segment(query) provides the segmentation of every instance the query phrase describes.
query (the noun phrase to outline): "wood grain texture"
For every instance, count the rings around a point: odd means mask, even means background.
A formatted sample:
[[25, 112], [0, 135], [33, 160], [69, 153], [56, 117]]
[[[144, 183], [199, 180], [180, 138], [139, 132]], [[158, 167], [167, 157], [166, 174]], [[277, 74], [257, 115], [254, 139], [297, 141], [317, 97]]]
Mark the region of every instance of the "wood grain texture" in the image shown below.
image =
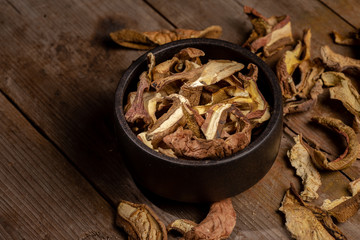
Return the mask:
[[92, 187], [66, 160], [59, 152], [30, 125], [2, 94], [0, 94], [0, 160], [0, 197], [1, 201], [0, 208], [1, 224], [0, 239], [82, 239], [96, 233], [112, 239], [122, 239], [122, 235], [113, 227], [114, 212], [112, 208]]
[[[126, 143], [122, 143], [120, 149], [116, 146], [113, 132], [113, 94], [122, 73], [130, 63], [144, 52], [122, 48], [113, 44], [106, 35], [111, 31], [124, 28], [133, 28], [141, 31], [165, 28], [171, 28], [173, 24], [178, 27], [200, 29], [213, 24], [220, 24], [224, 29], [223, 39], [237, 43], [243, 42], [251, 30], [251, 25], [242, 10], [242, 4], [234, 1], [149, 1], [152, 7], [141, 1], [118, 1], [106, 2], [95, 0], [80, 2], [67, 0], [59, 2], [31, 1], [25, 2], [13, 1], [0, 3], [4, 13], [0, 15], [1, 32], [0, 37], [4, 39], [0, 49], [4, 57], [0, 58], [1, 78], [0, 87], [42, 132], [61, 150], [95, 187], [105, 197], [115, 206], [121, 199], [149, 204], [166, 224], [177, 218], [187, 218], [198, 222], [207, 214], [208, 204], [182, 204], [161, 199], [139, 190], [130, 177], [121, 159], [121, 147], [126, 147]], [[269, 174], [251, 189], [233, 198], [234, 205], [238, 214], [238, 220], [235, 230], [229, 239], [289, 239], [290, 237], [283, 225], [283, 218], [277, 211], [284, 193], [289, 186], [290, 181], [295, 182], [300, 190], [299, 181], [287, 161], [286, 152], [292, 144], [291, 136], [284, 135], [279, 155]], [[258, 10], [267, 16], [289, 13], [297, 16], [294, 21], [301, 21], [295, 28], [299, 36], [303, 28], [301, 15], [292, 9], [296, 3], [281, 1], [277, 4], [266, 3]], [[332, 188], [320, 189], [321, 199], [339, 197], [345, 193], [344, 187], [349, 181], [338, 172], [324, 176], [324, 183], [337, 182]], [[327, 16], [332, 21], [345, 29], [352, 28], [322, 5], [308, 6], [298, 2], [302, 10], [311, 17], [313, 9], [325, 15], [323, 19], [312, 19], [311, 24], [317, 29], [316, 21], [325, 21]], [[344, 232], [352, 236], [358, 237], [356, 222], [360, 222], [357, 215], [351, 222], [340, 225]], [[323, 30], [314, 37], [318, 46], [329, 42]], [[259, 5], [259, 1], [251, 1], [250, 6]], [[347, 48], [338, 47], [343, 53], [347, 53]], [[172, 24], [167, 22], [161, 15], [167, 18]]]
[[[328, 7], [339, 15], [356, 28], [360, 28], [360, 20], [359, 16], [360, 2], [357, 0], [343, 0], [339, 1], [325, 0], [319, 0], [323, 3]], [[333, 26], [333, 29], [340, 32], [344, 34], [348, 33], [342, 31], [344, 30], [336, 26]]]

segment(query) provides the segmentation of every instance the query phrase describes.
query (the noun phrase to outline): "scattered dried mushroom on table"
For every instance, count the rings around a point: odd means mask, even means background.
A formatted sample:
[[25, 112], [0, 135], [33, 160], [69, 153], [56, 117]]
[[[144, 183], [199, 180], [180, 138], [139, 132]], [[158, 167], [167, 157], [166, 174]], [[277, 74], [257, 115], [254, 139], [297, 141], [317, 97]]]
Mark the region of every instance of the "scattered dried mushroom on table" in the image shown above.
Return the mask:
[[222, 33], [222, 27], [214, 25], [200, 31], [188, 29], [183, 29], [167, 30], [165, 29], [157, 31], [145, 32], [140, 32], [135, 30], [129, 29], [124, 29], [114, 32], [110, 33], [110, 37], [111, 37], [113, 41], [122, 46], [130, 48], [139, 49], [145, 50], [153, 48], [159, 45], [162, 45], [174, 41], [183, 39], [196, 38], [219, 38]]
[[137, 91], [129, 93], [127, 103], [124, 109], [126, 119], [138, 138], [150, 148], [172, 157], [199, 159], [217, 158], [229, 156], [244, 148], [250, 143], [252, 130], [270, 118], [269, 105], [257, 87], [258, 71], [257, 66], [253, 64], [247, 65], [248, 73], [244, 74], [240, 72], [244, 67], [243, 63], [227, 60], [210, 60], [204, 64], [200, 61], [200, 57], [206, 55], [203, 51], [193, 48], [186, 48], [175, 54], [173, 58], [155, 65], [155, 57], [150, 53], [148, 57], [150, 66], [147, 72], [142, 72], [138, 86]]

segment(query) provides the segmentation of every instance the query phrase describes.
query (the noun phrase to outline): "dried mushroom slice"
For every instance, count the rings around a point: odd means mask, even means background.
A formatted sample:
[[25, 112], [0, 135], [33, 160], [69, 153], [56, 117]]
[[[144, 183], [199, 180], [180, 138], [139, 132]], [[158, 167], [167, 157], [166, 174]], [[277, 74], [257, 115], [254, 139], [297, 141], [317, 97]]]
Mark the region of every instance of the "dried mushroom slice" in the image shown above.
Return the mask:
[[207, 140], [210, 140], [216, 138], [220, 138], [220, 136], [222, 129], [226, 122], [227, 117], [229, 108], [233, 105], [229, 104], [218, 104], [213, 106], [212, 106], [208, 112], [207, 110], [205, 121], [201, 127], [201, 129], [205, 136]]
[[302, 50], [302, 44], [300, 41], [292, 51], [286, 51], [277, 64], [276, 69], [277, 74], [282, 92], [284, 98], [289, 99], [295, 96], [297, 92], [295, 85], [295, 83], [292, 76], [295, 70], [301, 62], [300, 58]]
[[321, 57], [323, 61], [327, 66], [333, 70], [341, 72], [349, 69], [354, 70], [360, 71], [360, 60], [355, 59], [338, 54], [331, 50], [329, 46], [326, 45], [321, 47], [320, 51], [321, 53]]
[[352, 128], [346, 125], [340, 120], [328, 117], [313, 117], [312, 120], [335, 131], [340, 134], [345, 138], [347, 145], [345, 150], [343, 154], [342, 154], [336, 159], [330, 162], [326, 157], [324, 153], [322, 153], [319, 149], [315, 149], [307, 145], [307, 148], [311, 156], [313, 162], [316, 167], [320, 169], [331, 170], [341, 170], [348, 167], [352, 165], [352, 163], [357, 159], [359, 149], [359, 145], [356, 134]]
[[354, 195], [354, 196], [339, 204], [333, 208], [328, 211], [332, 217], [333, 216], [339, 222], [344, 222], [348, 220], [348, 219], [356, 214], [360, 208], [360, 192]]
[[360, 178], [357, 179], [349, 183], [349, 190], [352, 194], [353, 196], [357, 194], [359, 191], [360, 193]]
[[153, 48], [156, 46], [178, 40], [192, 38], [220, 38], [223, 29], [219, 26], [214, 25], [207, 28], [201, 31], [186, 29], [164, 30], [149, 32], [139, 32], [135, 30], [129, 29], [123, 29], [115, 32], [109, 33], [112, 40], [118, 44], [125, 47], [144, 50]]
[[178, 219], [174, 221], [167, 226], [167, 230], [168, 232], [174, 230], [184, 235], [188, 232], [191, 231], [192, 228], [198, 225], [198, 224], [190, 220], [184, 219]]
[[142, 240], [152, 239], [157, 240], [167, 240], [167, 234], [165, 226], [162, 222], [157, 216], [147, 205], [143, 204], [137, 204], [126, 201], [121, 201], [117, 209], [117, 215], [116, 224], [124, 229], [131, 239]]
[[213, 203], [210, 208], [209, 212], [205, 219], [184, 234], [184, 240], [209, 239], [217, 239], [217, 240], [229, 238], [235, 226], [236, 222], [236, 213], [231, 202], [231, 198], [227, 198], [218, 202]]
[[166, 145], [174, 151], [177, 156], [182, 157], [189, 157], [195, 159], [209, 159], [220, 158], [231, 155], [241, 150], [247, 146], [250, 142], [251, 138], [251, 131], [252, 127], [246, 118], [244, 119], [239, 119], [239, 131], [225, 139], [214, 139], [210, 140], [200, 139], [194, 136], [194, 133], [190, 130], [185, 130], [180, 126], [175, 132], [164, 137], [163, 140]]
[[193, 82], [191, 83], [190, 87], [195, 87], [207, 85], [211, 85], [216, 83], [223, 79], [224, 79], [243, 69], [244, 65], [235, 61], [223, 60], [211, 60], [206, 64], [205, 64], [200, 76]]
[[321, 79], [322, 79], [325, 85], [330, 87], [329, 92], [330, 90], [330, 98], [340, 100], [348, 111], [352, 113], [356, 118], [360, 119], [360, 96], [357, 90], [352, 84], [350, 79], [346, 77], [343, 73], [337, 72], [326, 72], [321, 75]]
[[345, 201], [351, 198], [350, 196], [342, 196], [341, 198], [333, 200], [334, 201], [328, 200], [330, 199], [325, 199], [323, 203], [320, 207], [322, 209], [326, 211], [327, 211], [335, 207]]
[[127, 112], [125, 114], [125, 118], [127, 122], [137, 125], [142, 125], [141, 128], [144, 128], [152, 123], [152, 120], [150, 116], [145, 107], [144, 102], [143, 96], [145, 91], [149, 90], [150, 83], [146, 72], [143, 72], [140, 77], [140, 81], [137, 90], [135, 98]]
[[163, 138], [165, 136], [173, 132], [180, 126], [185, 124], [184, 118], [183, 107], [182, 109], [183, 103], [189, 105], [189, 101], [181, 95], [177, 94], [173, 94], [167, 97], [173, 101], [172, 105], [168, 112], [162, 115], [148, 131], [146, 137], [147, 139], [152, 141], [152, 146], [157, 147], [159, 143]]
[[267, 19], [254, 9], [244, 5], [244, 11], [248, 16], [253, 26], [253, 29], [251, 34], [247, 41], [243, 45], [243, 47], [248, 47], [253, 53], [257, 52], [262, 47], [265, 58], [274, 54], [280, 49], [289, 44], [293, 43], [293, 39], [292, 34], [290, 18], [289, 16], [273, 16]]
[[360, 29], [356, 29], [358, 30], [354, 32], [351, 32], [345, 36], [340, 34], [335, 31], [333, 31], [334, 39], [335, 43], [342, 44], [340, 45], [358, 46], [360, 45]]
[[311, 30], [309, 29], [304, 31], [303, 40], [298, 42], [298, 43], [292, 51], [286, 51], [277, 63], [276, 70], [282, 92], [285, 99], [290, 99], [294, 97], [294, 96], [298, 94], [298, 90], [295, 85], [295, 83], [292, 76], [295, 70], [301, 63], [310, 59], [311, 41]]
[[[158, 104], [163, 101], [164, 97], [164, 94], [159, 92], [145, 92], [143, 98], [143, 103], [144, 101], [145, 108], [152, 120], [152, 123], [155, 123], [157, 120], [156, 113]], [[151, 127], [151, 125], [148, 126]]]
[[321, 80], [317, 80], [311, 90], [309, 99], [302, 99], [298, 101], [290, 101], [285, 103], [283, 110], [283, 115], [285, 115], [293, 113], [304, 112], [309, 110], [314, 106], [316, 105], [317, 101], [319, 95], [323, 93], [323, 83]]
[[320, 59], [318, 58], [317, 58], [312, 61], [310, 60], [303, 61], [299, 66], [299, 68], [301, 75], [300, 83], [296, 86], [296, 88], [298, 93], [297, 95], [301, 98], [309, 98], [310, 93], [315, 84], [320, 77], [321, 75], [324, 71], [324, 67], [323, 67]]
[[313, 213], [313, 212], [304, 206], [303, 207], [290, 190], [287, 190], [281, 204], [279, 210], [285, 214], [286, 222], [285, 224], [290, 233], [293, 238], [301, 240], [315, 239], [320, 240], [326, 240], [335, 239], [326, 229]]
[[296, 135], [298, 136], [294, 137], [295, 144], [287, 153], [291, 164], [296, 170], [297, 175], [302, 178], [302, 182], [304, 186], [304, 191], [300, 195], [304, 201], [311, 201], [318, 198], [317, 191], [321, 185], [321, 178], [319, 173], [314, 166], [311, 160], [310, 154], [307, 151], [303, 144], [301, 135]]

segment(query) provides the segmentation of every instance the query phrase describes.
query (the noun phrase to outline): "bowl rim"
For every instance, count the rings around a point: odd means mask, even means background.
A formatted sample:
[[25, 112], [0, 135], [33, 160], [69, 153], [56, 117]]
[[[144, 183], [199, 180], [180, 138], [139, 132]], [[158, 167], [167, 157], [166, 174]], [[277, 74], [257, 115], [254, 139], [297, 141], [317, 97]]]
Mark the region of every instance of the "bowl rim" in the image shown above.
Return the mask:
[[[196, 38], [192, 39], [188, 39], [175, 41], [162, 45], [156, 47], [146, 52], [136, 59], [126, 70], [123, 74], [118, 84], [115, 94], [115, 102], [114, 106], [115, 110], [115, 123], [120, 126], [131, 141], [145, 152], [153, 157], [160, 159], [171, 164], [194, 167], [192, 166], [210, 167], [216, 165], [222, 165], [242, 158], [257, 150], [258, 147], [275, 133], [276, 127], [282, 120], [282, 93], [275, 74], [267, 64], [252, 52], [234, 43], [219, 39]], [[269, 82], [273, 90], [274, 100], [272, 108], [272, 113], [265, 128], [258, 137], [242, 150], [239, 151], [230, 156], [217, 159], [208, 159], [202, 160], [175, 158], [170, 157], [155, 151], [147, 146], [141, 141], [137, 137], [126, 122], [123, 109], [124, 105], [124, 96], [127, 88], [131, 81], [129, 78], [145, 60], [147, 62], [147, 54], [151, 52], [155, 55], [165, 52], [170, 48], [176, 47], [180, 49], [190, 47], [200, 47], [201, 44], [216, 46], [221, 44], [221, 47], [229, 48], [237, 52], [241, 55], [244, 55], [261, 70], [265, 78], [269, 79]]]

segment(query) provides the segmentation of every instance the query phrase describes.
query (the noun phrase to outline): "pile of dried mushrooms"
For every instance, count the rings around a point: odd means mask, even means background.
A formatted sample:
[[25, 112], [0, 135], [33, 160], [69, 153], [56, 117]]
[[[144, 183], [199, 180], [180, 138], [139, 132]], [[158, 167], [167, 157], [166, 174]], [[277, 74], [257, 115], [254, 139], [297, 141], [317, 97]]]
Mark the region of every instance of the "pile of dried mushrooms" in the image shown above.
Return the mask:
[[248, 64], [248, 74], [244, 75], [241, 71], [244, 67], [243, 63], [227, 60], [210, 60], [204, 64], [199, 59], [206, 54], [201, 50], [193, 48], [184, 48], [170, 59], [157, 64], [153, 53], [148, 53], [149, 69], [141, 74], [136, 92], [130, 92], [124, 111], [126, 120], [142, 142], [154, 150], [169, 156], [196, 159], [211, 159], [229, 156], [243, 149], [250, 143], [252, 130], [259, 126], [270, 118], [269, 105], [257, 87], [258, 69], [256, 65]]
[[[148, 54], [149, 64], [148, 71], [142, 73], [136, 92], [131, 92], [124, 110], [126, 119], [140, 140], [154, 150], [169, 156], [195, 159], [218, 158], [230, 155], [244, 148], [251, 140], [251, 130], [270, 118], [269, 106], [257, 87], [257, 66], [251, 64], [247, 66], [249, 74], [243, 75], [240, 71], [245, 67], [242, 63], [226, 60], [211, 60], [204, 64], [199, 59], [206, 54], [198, 49], [188, 48], [182, 50], [170, 59], [156, 65], [153, 54]], [[345, 139], [346, 145], [344, 152], [333, 161], [329, 161], [325, 152], [310, 139], [304, 140], [301, 134], [294, 137], [295, 144], [288, 152], [288, 157], [298, 176], [302, 179], [303, 190], [299, 195], [293, 184], [285, 194], [279, 210], [284, 213], [286, 220], [285, 224], [294, 239], [347, 239], [335, 223], [344, 222], [357, 213], [360, 207], [360, 178], [349, 183], [350, 196], [344, 196], [333, 201], [326, 199], [320, 207], [310, 203], [319, 197], [317, 192], [321, 185], [321, 171], [335, 171], [350, 167], [359, 154], [359, 144], [356, 134], [360, 129], [360, 95], [344, 71], [360, 71], [360, 61], [336, 53], [327, 46], [320, 47], [321, 58], [311, 59], [311, 29], [306, 29], [302, 40], [298, 40], [292, 49], [284, 51], [277, 64], [276, 70], [284, 101], [284, 115], [308, 111], [316, 105], [318, 97], [327, 87], [331, 98], [342, 102], [343, 106], [354, 116], [353, 127], [346, 126], [341, 120], [329, 117], [317, 116], [308, 120], [324, 126], [337, 133]], [[227, 239], [236, 225], [236, 215], [230, 198], [212, 204], [206, 218], [198, 224], [190, 220], [178, 219], [169, 224], [167, 228], [151, 209], [145, 205], [121, 201], [118, 208], [117, 224], [127, 232], [130, 239], [166, 239], [169, 231], [178, 231], [184, 240], [199, 239]], [[248, 39], [243, 45], [264, 59], [276, 53], [295, 42], [292, 34], [290, 17], [286, 15], [267, 18], [252, 8], [245, 6], [244, 10], [253, 25], [253, 29]], [[212, 26], [201, 31], [178, 29], [172, 31], [142, 32], [127, 29], [111, 33], [112, 39], [122, 46], [139, 49], [148, 49], [175, 40], [200, 37], [218, 38], [223, 30], [218, 26]], [[360, 45], [360, 29], [345, 36], [333, 31], [335, 43], [346, 45]], [[300, 72], [299, 76], [294, 76], [295, 71]]]

